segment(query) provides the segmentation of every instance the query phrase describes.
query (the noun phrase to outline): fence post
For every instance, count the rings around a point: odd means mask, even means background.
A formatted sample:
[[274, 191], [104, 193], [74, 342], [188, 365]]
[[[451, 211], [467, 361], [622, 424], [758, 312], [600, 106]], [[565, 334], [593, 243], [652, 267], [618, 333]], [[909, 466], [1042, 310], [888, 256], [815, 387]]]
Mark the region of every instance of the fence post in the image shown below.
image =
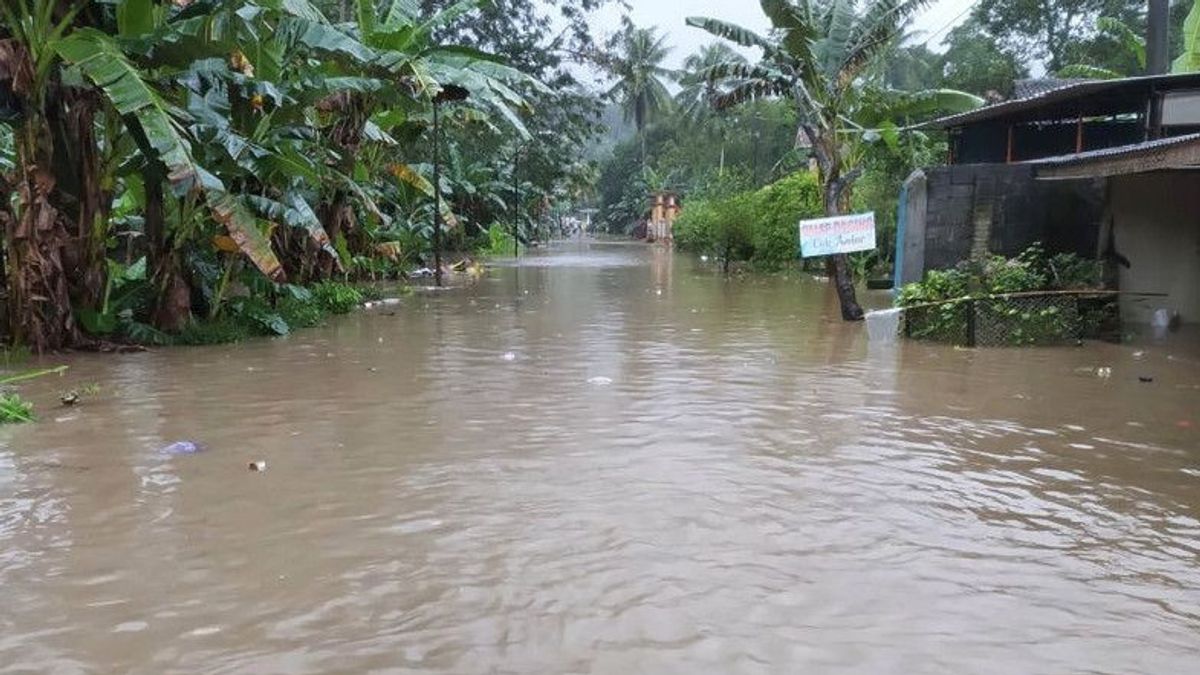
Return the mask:
[[966, 331], [966, 346], [973, 348], [977, 346], [977, 336], [976, 305], [977, 301], [974, 299], [970, 299], [965, 302], [967, 314]]

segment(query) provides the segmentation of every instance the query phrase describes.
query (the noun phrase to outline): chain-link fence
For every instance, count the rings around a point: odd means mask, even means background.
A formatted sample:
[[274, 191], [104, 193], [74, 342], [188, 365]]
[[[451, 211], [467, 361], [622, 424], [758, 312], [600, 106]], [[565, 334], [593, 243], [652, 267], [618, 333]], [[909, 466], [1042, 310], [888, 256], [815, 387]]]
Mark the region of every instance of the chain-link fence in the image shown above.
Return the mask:
[[903, 308], [899, 329], [906, 338], [950, 343], [967, 346], [1013, 346], [1062, 344], [1084, 339], [1103, 339], [1111, 332], [1118, 331], [1117, 293], [1085, 291], [1008, 294], [968, 298]]

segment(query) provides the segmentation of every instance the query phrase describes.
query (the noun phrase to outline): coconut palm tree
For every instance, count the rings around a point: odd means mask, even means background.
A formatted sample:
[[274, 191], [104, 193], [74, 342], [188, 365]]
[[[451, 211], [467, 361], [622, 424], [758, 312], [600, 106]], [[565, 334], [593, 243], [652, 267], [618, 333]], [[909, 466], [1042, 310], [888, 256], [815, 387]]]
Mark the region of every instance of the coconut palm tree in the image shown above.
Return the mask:
[[704, 46], [686, 58], [679, 76], [679, 83], [682, 88], [675, 98], [685, 114], [693, 120], [702, 120], [708, 118], [715, 110], [713, 102], [719, 94], [725, 93], [718, 82], [708, 77], [709, 71], [718, 66], [729, 63], [746, 63], [745, 57], [724, 43], [718, 42]]
[[722, 112], [715, 108], [713, 102], [719, 95], [726, 93], [718, 82], [708, 77], [708, 72], [713, 68], [726, 63], [746, 63], [744, 57], [724, 43], [719, 42], [704, 46], [698, 51], [686, 58], [678, 80], [683, 89], [676, 95], [676, 100], [686, 118], [699, 125], [706, 125], [715, 130], [720, 139], [720, 150], [719, 173], [724, 174], [726, 144], [728, 131], [726, 120], [718, 116]]
[[650, 121], [669, 107], [673, 101], [663, 80], [673, 77], [674, 73], [662, 65], [671, 50], [665, 43], [667, 37], [659, 36], [656, 28], [642, 29], [627, 23], [622, 33], [617, 37], [615, 47], [616, 55], [602, 59], [602, 63], [618, 81], [608, 92], [609, 96], [619, 101], [624, 111], [626, 119], [633, 122], [640, 138], [642, 162], [645, 165], [645, 130]]
[[[732, 61], [709, 68], [708, 79], [727, 83], [729, 90], [714, 99], [718, 109], [765, 97], [785, 98], [795, 105], [800, 121], [799, 135], [811, 145], [822, 184], [825, 214], [832, 216], [841, 215], [849, 202], [850, 188], [861, 173], [855, 141], [864, 129], [853, 122], [866, 105], [877, 106], [880, 96], [865, 96], [863, 79], [870, 65], [895, 44], [907, 20], [928, 4], [930, 0], [761, 0], [761, 6], [775, 29], [768, 38], [739, 26], [712, 18], [692, 17], [687, 23], [742, 46], [761, 49], [764, 57], [756, 64]], [[862, 320], [864, 313], [857, 301], [849, 262], [846, 254], [832, 255], [829, 264], [839, 297], [843, 319], [850, 321]], [[906, 106], [929, 105], [931, 99], [945, 99], [946, 107], [972, 106], [981, 103], [976, 97], [940, 91], [927, 97], [906, 97]]]

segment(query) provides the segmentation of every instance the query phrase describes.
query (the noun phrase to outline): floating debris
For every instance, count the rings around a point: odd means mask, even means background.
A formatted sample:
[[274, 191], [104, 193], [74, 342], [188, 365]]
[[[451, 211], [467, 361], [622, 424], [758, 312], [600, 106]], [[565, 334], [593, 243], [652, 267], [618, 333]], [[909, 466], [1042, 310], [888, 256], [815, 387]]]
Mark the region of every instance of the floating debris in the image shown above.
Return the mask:
[[517, 359], [517, 355], [513, 352], [507, 352], [502, 355], [501, 359], [507, 362], [512, 362]]
[[248, 470], [252, 472], [262, 472], [266, 471], [267, 467], [267, 463], [263, 460], [259, 460], [248, 463]]
[[177, 441], [163, 447], [158, 452], [169, 455], [187, 455], [199, 453], [203, 450], [203, 447], [197, 443], [190, 441]]
[[612, 384], [613, 382], [612, 378], [601, 376], [597, 376], [588, 379], [588, 383], [597, 386], [607, 386]]
[[388, 306], [393, 306], [401, 304], [403, 298], [385, 298], [377, 301], [369, 301], [363, 304], [364, 309], [371, 309]]
[[60, 401], [63, 406], [73, 406], [79, 402], [81, 397], [78, 391], [71, 390], [60, 395]]

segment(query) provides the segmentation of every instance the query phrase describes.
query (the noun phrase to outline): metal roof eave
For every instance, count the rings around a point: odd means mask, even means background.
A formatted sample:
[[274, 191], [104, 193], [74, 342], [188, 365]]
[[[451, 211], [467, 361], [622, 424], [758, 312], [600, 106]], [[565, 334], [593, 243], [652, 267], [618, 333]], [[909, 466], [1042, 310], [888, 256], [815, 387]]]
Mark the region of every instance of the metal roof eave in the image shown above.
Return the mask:
[[1200, 166], [1200, 133], [1198, 133], [1087, 152], [1027, 161], [1021, 163], [1033, 167], [1035, 177], [1039, 180], [1061, 180], [1099, 178], [1144, 173], [1152, 171], [1186, 169]]
[[[1107, 80], [1092, 80], [1072, 83], [1025, 98], [1011, 100], [965, 112], [936, 119], [917, 126], [917, 128], [950, 129], [982, 122], [1007, 119], [1014, 122], [1049, 121], [1064, 116], [1047, 113], [1046, 117], [1040, 118], [1034, 113], [1040, 108], [1052, 109], [1056, 107], [1069, 106], [1073, 100], [1079, 105], [1089, 104], [1095, 107], [1104, 108], [1104, 101], [1088, 101], [1089, 97], [1108, 95], [1132, 98], [1149, 95], [1153, 91], [1200, 87], [1200, 73], [1179, 74], [1135, 77]], [[1083, 113], [1088, 116], [1097, 116], [1103, 114], [1097, 110], [1088, 110]], [[1126, 114], [1128, 109], [1112, 110], [1109, 114]]]

